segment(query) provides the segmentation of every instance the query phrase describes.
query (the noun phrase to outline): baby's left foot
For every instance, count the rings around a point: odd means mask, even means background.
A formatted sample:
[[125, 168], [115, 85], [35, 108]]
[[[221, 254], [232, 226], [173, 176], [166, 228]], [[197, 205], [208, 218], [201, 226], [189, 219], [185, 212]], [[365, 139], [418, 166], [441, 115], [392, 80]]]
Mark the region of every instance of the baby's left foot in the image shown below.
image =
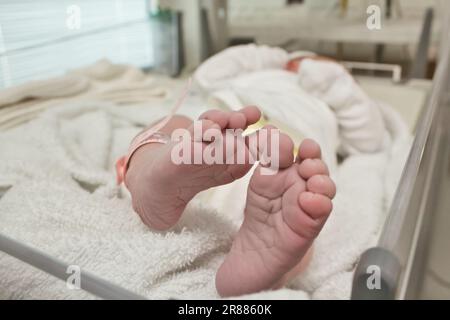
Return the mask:
[[[230, 183], [246, 174], [252, 168], [249, 151], [245, 143], [239, 146], [236, 138], [227, 140], [225, 131], [229, 129], [245, 130], [248, 126], [257, 122], [261, 115], [259, 110], [255, 107], [246, 107], [237, 112], [226, 112], [215, 110], [208, 111], [202, 115], [197, 123], [193, 123], [188, 129], [189, 135], [183, 140], [171, 141], [166, 144], [147, 144], [138, 149], [133, 156], [126, 177], [127, 186], [132, 196], [133, 207], [145, 224], [157, 230], [167, 230], [178, 222], [186, 206], [196, 194], [210, 188]], [[214, 129], [218, 134], [222, 135], [224, 152], [218, 153], [220, 158], [211, 164], [205, 162], [205, 150], [213, 144], [211, 137], [207, 138], [206, 134], [210, 128]], [[173, 159], [174, 155], [180, 156], [179, 146], [186, 146], [186, 155], [187, 161], [179, 163]], [[199, 124], [199, 140], [196, 141], [195, 126]], [[239, 155], [243, 156], [241, 161], [228, 161], [227, 156], [233, 160], [238, 159]], [[200, 157], [199, 163], [195, 162], [196, 152]]]
[[[328, 170], [324, 162], [320, 158], [320, 148], [314, 141], [306, 140], [301, 145], [298, 153], [296, 162], [280, 169], [276, 175], [261, 175], [261, 167], [257, 168], [251, 179], [248, 190], [244, 221], [234, 241], [230, 252], [217, 272], [216, 281], [216, 288], [221, 296], [236, 296], [273, 288], [281, 284], [285, 279], [285, 275], [296, 268], [306, 254], [312, 243], [319, 233], [332, 210], [332, 204], [331, 200], [335, 194], [335, 185], [328, 175]], [[280, 158], [292, 156], [292, 145], [286, 154], [280, 154]]]

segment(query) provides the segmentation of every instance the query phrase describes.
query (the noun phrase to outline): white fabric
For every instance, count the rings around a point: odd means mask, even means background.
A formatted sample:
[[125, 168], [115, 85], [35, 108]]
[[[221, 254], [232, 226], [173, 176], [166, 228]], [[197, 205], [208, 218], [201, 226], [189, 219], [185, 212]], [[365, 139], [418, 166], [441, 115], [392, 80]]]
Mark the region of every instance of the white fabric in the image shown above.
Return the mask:
[[[116, 116], [126, 111], [113, 106], [96, 104], [91, 106], [76, 106], [53, 109], [40, 119], [0, 135], [1, 156], [0, 186], [12, 186], [0, 200], [0, 232], [41, 249], [71, 264], [75, 264], [127, 288], [152, 298], [204, 298], [217, 297], [214, 287], [214, 274], [231, 243], [231, 239], [242, 216], [238, 207], [243, 207], [247, 177], [231, 185], [216, 189], [199, 196], [199, 201], [186, 211], [183, 220], [172, 231], [165, 234], [149, 231], [132, 210], [129, 198], [117, 198], [118, 190], [115, 185], [112, 164], [115, 157], [125, 150], [130, 139], [139, 129]], [[374, 241], [384, 216], [386, 197], [382, 186], [391, 178], [391, 191], [397, 182], [391, 177], [386, 177], [386, 170], [403, 162], [405, 152], [371, 154], [349, 157], [337, 172], [338, 195], [334, 203], [334, 211], [315, 244], [315, 252], [310, 269], [292, 284], [292, 288], [315, 294], [315, 298], [325, 297], [348, 298], [348, 291], [341, 287], [338, 291], [332, 289], [333, 277], [340, 272], [352, 269], [360, 253]], [[67, 290], [64, 283], [2, 254], [0, 258], [0, 282], [2, 298], [56, 298], [85, 297], [83, 292]], [[155, 108], [145, 111], [141, 108], [126, 113], [141, 114], [142, 120], [165, 114], [164, 110]], [[206, 195], [215, 199], [202, 209], [200, 199]], [[323, 286], [332, 287], [326, 291]]]
[[[161, 99], [167, 97], [168, 93], [161, 85], [155, 85], [155, 77], [146, 76], [142, 71], [134, 67], [123, 65], [112, 64], [107, 60], [101, 60], [96, 63], [87, 67], [70, 71], [66, 75], [41, 81], [32, 81], [19, 86], [13, 87], [0, 91], [0, 130], [11, 128], [33, 119], [48, 108], [60, 105], [72, 100], [77, 101], [84, 99], [88, 101], [94, 100], [109, 101], [119, 104], [137, 104]], [[159, 79], [158, 84], [162, 83]]]
[[297, 146], [303, 138], [310, 138], [315, 140], [322, 146], [324, 159], [334, 173], [336, 166], [336, 154], [339, 146], [338, 123], [334, 114], [327, 105], [320, 100], [306, 93], [297, 83], [297, 75], [283, 70], [271, 69], [244, 74], [229, 82], [229, 89], [211, 92], [212, 99], [220, 100], [224, 106], [236, 110], [248, 105], [257, 105], [268, 119], [270, 123], [279, 127], [293, 138]]
[[[196, 81], [203, 90], [229, 108], [234, 109], [250, 104], [259, 106], [272, 122], [279, 122], [290, 125], [288, 132], [294, 130], [303, 137], [313, 138], [323, 145], [323, 149], [331, 154], [325, 157], [330, 167], [335, 168], [335, 160], [332, 159], [337, 147], [342, 155], [380, 151], [386, 138], [386, 131], [378, 106], [359, 87], [343, 67], [336, 63], [307, 59], [302, 62], [298, 75], [283, 70], [291, 56], [302, 56], [295, 53], [289, 54], [281, 49], [252, 45], [235, 46], [214, 56], [203, 63], [195, 74]], [[334, 111], [335, 115], [327, 116], [328, 106]], [[295, 119], [300, 123], [292, 121], [293, 114], [304, 115]], [[339, 138], [340, 144], [336, 143]]]
[[368, 152], [375, 152], [381, 150], [386, 134], [382, 116], [377, 104], [369, 98], [355, 82], [353, 78], [342, 66], [333, 62], [307, 59], [302, 62], [298, 75], [300, 86], [309, 94], [320, 99], [334, 110], [339, 124], [339, 134], [342, 143], [340, 153], [344, 155]]
[[[172, 101], [168, 98], [163, 101], [150, 101], [146, 106], [126, 107], [95, 101], [60, 105], [47, 111], [35, 120], [0, 134], [0, 190], [8, 190], [0, 199], [0, 232], [28, 244], [122, 286], [150, 298], [218, 298], [214, 285], [215, 272], [229, 249], [234, 234], [242, 218], [242, 210], [249, 175], [230, 185], [203, 192], [190, 205], [177, 225], [167, 233], [154, 232], [145, 227], [131, 208], [130, 199], [117, 188], [113, 168], [114, 160], [125, 152], [132, 137], [152, 120], [165, 115]], [[316, 242], [312, 263], [305, 273], [293, 281], [289, 289], [255, 294], [247, 298], [296, 298], [300, 299], [349, 298], [351, 272], [358, 257], [367, 246], [373, 244], [395, 187], [410, 139], [405, 126], [392, 110], [386, 107], [383, 113], [392, 142], [382, 152], [350, 156], [335, 171], [338, 192], [331, 217]], [[0, 298], [94, 298], [81, 291], [67, 290], [65, 283], [39, 271], [4, 254], [0, 254]], [[193, 93], [182, 111], [194, 117], [205, 109], [198, 94]], [[302, 114], [293, 113], [289, 124], [304, 123]], [[323, 120], [328, 121], [326, 112]]]
[[282, 68], [289, 59], [289, 55], [283, 50], [279, 48], [274, 48], [263, 46], [258, 46], [251, 44], [251, 45], [231, 47], [226, 49], [219, 54], [215, 55], [210, 58], [197, 69], [195, 76], [201, 87], [209, 91], [213, 89], [217, 89], [227, 85], [228, 81], [233, 79], [241, 74], [270, 68], [275, 69]]

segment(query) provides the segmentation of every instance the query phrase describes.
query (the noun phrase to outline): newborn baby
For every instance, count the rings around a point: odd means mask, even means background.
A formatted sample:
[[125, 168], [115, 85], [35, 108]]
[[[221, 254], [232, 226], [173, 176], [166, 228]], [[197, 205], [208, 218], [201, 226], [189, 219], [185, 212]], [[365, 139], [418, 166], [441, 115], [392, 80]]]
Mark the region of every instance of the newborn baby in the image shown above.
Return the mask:
[[[280, 133], [277, 140], [278, 170], [272, 174], [263, 174], [263, 164], [258, 164], [249, 183], [243, 222], [234, 240], [230, 251], [217, 272], [216, 279], [216, 289], [221, 296], [236, 296], [280, 287], [304, 269], [309, 259], [309, 250], [332, 210], [332, 200], [336, 191], [334, 183], [330, 178], [327, 166], [321, 159], [321, 150], [318, 144], [311, 140], [306, 139], [301, 143], [298, 153], [294, 155], [294, 144], [289, 136]], [[252, 168], [249, 140], [244, 138], [245, 162], [237, 164], [175, 164], [172, 160], [173, 150], [179, 146], [180, 141], [168, 138], [175, 130], [183, 128], [193, 132], [195, 123], [186, 117], [175, 115], [154, 135], [155, 139], [143, 143], [133, 150], [125, 164], [124, 181], [131, 194], [133, 207], [147, 226], [159, 230], [166, 230], [176, 224], [190, 200], [198, 193], [209, 188], [230, 183], [242, 177]], [[193, 151], [197, 148], [204, 150], [215, 141], [205, 133], [212, 128], [224, 135], [227, 129], [245, 130], [248, 126], [257, 122], [262, 115], [257, 107], [246, 107], [238, 111], [228, 112], [216, 110], [211, 110], [201, 115], [197, 123], [201, 124], [202, 132], [201, 138], [188, 141]], [[266, 141], [257, 140], [257, 152], [274, 142], [269, 139]], [[271, 132], [279, 132], [274, 126], [267, 126], [262, 129]], [[233, 147], [231, 152], [238, 152], [237, 148]]]

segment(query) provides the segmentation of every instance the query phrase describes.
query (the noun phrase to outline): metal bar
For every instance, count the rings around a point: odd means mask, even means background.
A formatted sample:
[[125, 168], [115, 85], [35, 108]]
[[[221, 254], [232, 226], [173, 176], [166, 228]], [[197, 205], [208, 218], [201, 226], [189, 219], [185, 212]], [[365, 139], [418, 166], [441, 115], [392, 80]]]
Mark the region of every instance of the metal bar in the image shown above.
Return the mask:
[[358, 62], [345, 61], [341, 62], [345, 67], [351, 71], [351, 70], [356, 69], [360, 70], [381, 71], [387, 71], [392, 72], [392, 77], [393, 81], [397, 83], [401, 81], [402, 68], [400, 65], [390, 64], [375, 63], [365, 62]]
[[[432, 194], [433, 176], [436, 176], [436, 164], [440, 141], [439, 126], [444, 124], [440, 116], [440, 112], [448, 103], [450, 59], [450, 4], [446, 11], [446, 25], [443, 29], [442, 42], [443, 47], [440, 61], [434, 78], [432, 91], [427, 108], [422, 111], [421, 118], [412, 147], [381, 235], [377, 247], [370, 249], [362, 255], [354, 276], [352, 298], [359, 299], [369, 296], [376, 297], [374, 293], [370, 293], [364, 283], [367, 278], [366, 265], [377, 265], [381, 270], [381, 280], [386, 286], [381, 297], [403, 299], [407, 296], [409, 285], [412, 278], [413, 263], [417, 260], [417, 248], [422, 247], [423, 235], [433, 210], [432, 204], [433, 200]], [[392, 259], [396, 260], [396, 263], [392, 263]]]
[[434, 12], [432, 8], [428, 8], [426, 11], [419, 43], [416, 54], [413, 66], [411, 71], [410, 78], [425, 78], [427, 69], [428, 59], [428, 53], [431, 39], [432, 27], [433, 22]]
[[392, 17], [392, 0], [386, 0], [386, 18], [389, 19]]
[[[60, 279], [66, 281], [69, 276], [67, 272], [69, 265], [57, 259], [38, 250], [23, 244], [6, 236], [0, 234], [0, 250], [18, 259], [35, 267]], [[121, 287], [104, 280], [85, 271], [81, 271], [80, 276], [80, 288], [101, 298], [117, 300], [117, 299], [130, 300], [141, 300], [146, 299]]]
[[444, 40], [442, 43], [446, 46], [446, 55], [440, 62], [433, 83], [432, 93], [427, 108], [423, 110], [414, 141], [397, 190], [394, 202], [391, 207], [390, 214], [386, 223], [380, 242], [382, 246], [388, 249], [393, 249], [398, 241], [399, 236], [398, 232], [400, 229], [407, 213], [406, 211], [411, 199], [412, 192], [414, 187], [425, 147], [430, 131], [432, 122], [435, 114], [439, 106], [440, 99], [446, 90], [447, 83], [446, 83], [449, 70], [450, 40], [450, 33], [443, 31]]

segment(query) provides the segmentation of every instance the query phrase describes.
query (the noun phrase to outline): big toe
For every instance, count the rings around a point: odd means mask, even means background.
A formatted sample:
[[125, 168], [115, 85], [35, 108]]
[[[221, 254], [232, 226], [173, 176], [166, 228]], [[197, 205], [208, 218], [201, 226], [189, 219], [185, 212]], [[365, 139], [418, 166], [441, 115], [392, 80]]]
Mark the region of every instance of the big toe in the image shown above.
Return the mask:
[[277, 170], [287, 168], [293, 164], [294, 158], [294, 144], [292, 140], [288, 135], [281, 133], [279, 129], [270, 125], [266, 125], [261, 130], [254, 133], [248, 138], [247, 142], [249, 146], [249, 149], [254, 157], [257, 152], [256, 156], [262, 166]]

